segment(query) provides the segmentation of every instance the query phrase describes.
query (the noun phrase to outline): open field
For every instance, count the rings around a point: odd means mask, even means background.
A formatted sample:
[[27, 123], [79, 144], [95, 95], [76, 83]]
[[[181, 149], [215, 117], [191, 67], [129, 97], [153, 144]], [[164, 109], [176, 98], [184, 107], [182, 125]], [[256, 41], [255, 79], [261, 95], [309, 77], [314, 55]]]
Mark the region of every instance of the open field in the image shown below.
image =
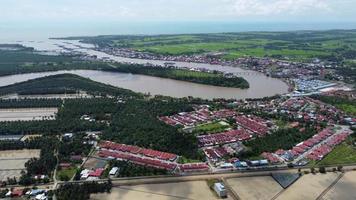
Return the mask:
[[282, 200], [286, 200], [284, 199], [293, 200], [300, 200], [315, 199], [326, 189], [331, 185], [333, 181], [337, 179], [337, 177], [341, 174], [337, 173], [329, 173], [325, 174], [315, 174], [317, 175], [311, 174], [303, 175], [299, 180], [289, 187], [279, 196], [275, 199]]
[[87, 169], [91, 169], [104, 168], [107, 162], [106, 160], [95, 158], [89, 158], [85, 163], [83, 167]]
[[336, 147], [323, 159], [319, 162], [316, 163], [316, 165], [320, 165], [320, 166], [324, 165], [341, 164], [347, 164], [356, 163], [356, 149], [353, 147], [344, 143], [342, 144], [341, 144]]
[[120, 48], [132, 48], [138, 51], [144, 51], [158, 54], [171, 55], [186, 55], [213, 52], [220, 52], [224, 54], [223, 57], [227, 59], [232, 59], [247, 56], [251, 56], [262, 57], [266, 56], [279, 58], [283, 58], [301, 61], [310, 60], [314, 58], [335, 58], [338, 56], [351, 60], [355, 60], [354, 52], [356, 48], [356, 31], [352, 30], [333, 30], [329, 31], [301, 31], [279, 32], [252, 32], [230, 33], [198, 34], [172, 35], [153, 35], [131, 36], [105, 36], [78, 38], [71, 39], [81, 39], [85, 42], [95, 44], [101, 47], [114, 46]]
[[326, 193], [323, 197], [324, 200], [332, 200], [336, 199], [345, 200], [355, 200], [356, 198], [356, 194], [355, 190], [356, 186], [356, 171], [349, 171], [351, 172], [346, 172], [342, 178]]
[[200, 132], [206, 133], [210, 133], [221, 132], [230, 127], [226, 122], [212, 122], [214, 123], [210, 123], [197, 126], [194, 130], [196, 132], [202, 133]]
[[277, 194], [284, 189], [270, 176], [260, 176], [258, 177], [252, 177], [236, 178], [228, 179], [227, 181], [231, 187], [238, 195], [242, 200], [268, 200], [272, 198]]
[[21, 121], [42, 120], [54, 120], [55, 118], [55, 113], [59, 112], [58, 111], [58, 108], [22, 108], [20, 109], [0, 109], [0, 121]]
[[180, 182], [176, 183], [156, 184], [145, 185], [129, 186], [125, 186], [113, 188], [111, 194], [97, 194], [91, 195], [91, 200], [132, 200], [136, 199], [145, 200], [151, 199], [158, 200], [175, 200], [182, 199], [205, 200], [211, 200], [218, 199], [213, 192], [209, 188], [205, 181], [192, 181], [190, 182]]
[[21, 170], [25, 169], [25, 163], [31, 158], [35, 157], [39, 157], [40, 153], [40, 150], [9, 150], [5, 151], [0, 151], [0, 181], [6, 179], [7, 177], [11, 177], [11, 178], [15, 177], [19, 177], [21, 174]]

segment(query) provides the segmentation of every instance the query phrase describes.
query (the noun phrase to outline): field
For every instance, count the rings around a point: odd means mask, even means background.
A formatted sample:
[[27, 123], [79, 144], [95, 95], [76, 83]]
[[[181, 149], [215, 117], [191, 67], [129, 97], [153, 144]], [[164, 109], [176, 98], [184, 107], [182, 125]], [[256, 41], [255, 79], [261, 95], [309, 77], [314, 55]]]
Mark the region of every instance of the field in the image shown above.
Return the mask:
[[317, 165], [324, 165], [341, 164], [345, 164], [356, 163], [356, 149], [353, 147], [344, 143], [339, 145], [336, 148], [323, 159], [319, 162], [318, 161]]
[[57, 173], [57, 178], [60, 180], [64, 181], [69, 180], [73, 177], [76, 172], [76, 168], [69, 168], [71, 169], [67, 169], [59, 170]]
[[225, 130], [230, 127], [226, 122], [212, 122], [214, 123], [205, 124], [198, 126], [194, 129], [194, 132], [203, 133], [212, 133], [221, 132]]
[[354, 171], [350, 171], [352, 172], [346, 172], [342, 178], [337, 182], [337, 184], [332, 187], [323, 197], [324, 200], [332, 200], [336, 199], [345, 200], [352, 200], [356, 199], [356, 194], [355, 190], [356, 186], [356, 172]]
[[118, 199], [123, 200], [131, 200], [135, 199], [146, 200], [150, 199], [159, 200], [165, 200], [188, 199], [194, 199], [211, 200], [218, 199], [213, 192], [209, 188], [205, 181], [194, 181], [190, 182], [169, 183], [161, 184], [140, 185], [134, 186], [124, 186], [113, 188], [110, 194], [97, 194], [91, 195], [90, 199], [95, 200], [114, 200]]
[[260, 177], [254, 177], [236, 178], [228, 179], [227, 181], [232, 188], [238, 195], [242, 200], [268, 200], [272, 198], [277, 194], [284, 189], [270, 176], [262, 176]]
[[298, 200], [315, 199], [326, 189], [331, 185], [333, 181], [337, 179], [337, 177], [341, 174], [337, 173], [329, 173], [325, 174], [315, 174], [317, 175], [312, 174], [304, 175], [297, 181], [280, 194], [276, 199], [279, 200], [291, 199], [292, 200]]
[[18, 178], [21, 174], [21, 170], [25, 169], [25, 168], [24, 164], [31, 158], [35, 157], [39, 157], [41, 151], [37, 150], [10, 150], [8, 151], [0, 151], [0, 181], [5, 179], [8, 177], [12, 177], [10, 178], [16, 177]]
[[56, 115], [54, 114], [58, 112], [58, 108], [25, 108], [27, 109], [22, 108], [20, 109], [0, 109], [0, 122], [3, 121], [21, 121], [42, 120], [54, 120]]
[[101, 159], [93, 158], [89, 158], [85, 163], [83, 167], [87, 169], [91, 169], [104, 168], [107, 162], [105, 160]]
[[84, 40], [84, 42], [97, 44], [101, 47], [114, 46], [121, 48], [132, 48], [137, 50], [166, 55], [186, 55], [213, 52], [219, 52], [224, 54], [223, 58], [232, 59], [247, 56], [251, 56], [262, 57], [267, 56], [302, 61], [318, 58], [336, 59], [341, 56], [347, 60], [354, 60], [356, 47], [356, 31], [352, 30], [335, 30], [333, 31], [303, 31], [281, 32], [256, 32], [234, 33], [199, 34], [177, 35], [121, 36], [105, 36], [78, 38], [72, 38]]

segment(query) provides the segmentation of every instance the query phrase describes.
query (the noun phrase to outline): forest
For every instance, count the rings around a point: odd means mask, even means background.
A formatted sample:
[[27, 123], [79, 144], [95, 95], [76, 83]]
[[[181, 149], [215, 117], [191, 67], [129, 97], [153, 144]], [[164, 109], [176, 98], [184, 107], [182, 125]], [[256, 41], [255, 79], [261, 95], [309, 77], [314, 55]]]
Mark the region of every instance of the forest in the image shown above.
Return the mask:
[[268, 135], [264, 137], [259, 137], [244, 143], [248, 148], [249, 150], [240, 155], [240, 158], [247, 158], [260, 156], [264, 152], [273, 152], [279, 149], [283, 149], [286, 150], [290, 149], [295, 145], [307, 139], [317, 133], [313, 126], [306, 125], [304, 132], [299, 130], [301, 129], [293, 128], [279, 129]]
[[91, 94], [99, 96], [103, 96], [110, 95], [125, 98], [140, 97], [141, 95], [126, 89], [119, 88], [104, 84], [92, 81], [92, 80], [75, 75], [71, 74], [61, 74], [57, 75], [49, 76], [46, 77], [30, 80], [23, 82], [14, 84], [8, 86], [0, 87], [0, 95], [4, 95], [8, 94], [19, 93], [33, 94], [54, 93], [59, 90], [67, 90], [71, 91], [74, 90], [78, 90], [85, 91]]
[[236, 76], [230, 77], [224, 76], [223, 73], [215, 71], [216, 72], [206, 72], [192, 71], [185, 69], [168, 68], [164, 68], [159, 66], [154, 66], [146, 67], [142, 65], [115, 64], [116, 68], [108, 69], [111, 71], [123, 72], [124, 73], [140, 74], [152, 76], [172, 79], [190, 82], [209, 85], [225, 87], [243, 88], [241, 89], [249, 88], [249, 83], [244, 79], [240, 77], [234, 77]]
[[121, 177], [132, 177], [145, 176], [162, 175], [166, 175], [168, 172], [166, 170], [149, 167], [135, 164], [133, 163], [122, 161], [111, 160], [109, 163], [110, 168], [109, 166], [108, 170], [109, 170], [113, 167], [119, 167], [120, 171], [118, 176]]
[[112, 184], [110, 180], [108, 181], [103, 183], [93, 182], [86, 182], [81, 184], [69, 183], [61, 185], [60, 186], [55, 192], [56, 198], [59, 200], [87, 200], [90, 198], [90, 194], [97, 193], [111, 192]]

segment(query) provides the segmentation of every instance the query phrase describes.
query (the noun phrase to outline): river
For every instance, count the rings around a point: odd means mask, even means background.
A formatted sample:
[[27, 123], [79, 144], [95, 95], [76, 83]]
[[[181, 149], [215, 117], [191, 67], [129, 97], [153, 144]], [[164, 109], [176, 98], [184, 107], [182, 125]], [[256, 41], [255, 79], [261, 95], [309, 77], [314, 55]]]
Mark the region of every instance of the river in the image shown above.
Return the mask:
[[[236, 67], [228, 66], [206, 64], [182, 62], [175, 62], [177, 67], [188, 67], [203, 68], [212, 70], [216, 70], [233, 73], [250, 72], [239, 75], [247, 80], [251, 87], [247, 89], [242, 89], [221, 87], [211, 86], [155, 77], [140, 75], [136, 75], [112, 72], [107, 72], [88, 70], [84, 70], [62, 71], [24, 74], [0, 77], [0, 86], [3, 86], [40, 77], [62, 73], [71, 73], [86, 77], [92, 80], [115, 86], [132, 90], [137, 92], [148, 93], [155, 95], [159, 94], [176, 97], [182, 97], [191, 96], [209, 99], [216, 98], [234, 98], [238, 99], [253, 98], [259, 98], [281, 94], [288, 93], [288, 86], [282, 81], [278, 79], [268, 77], [261, 73], [258, 73]], [[35, 49], [43, 51], [64, 51], [62, 45], [75, 51], [91, 55], [95, 55], [99, 58], [107, 57], [118, 62], [126, 62], [142, 64], [149, 63], [158, 65], [162, 65], [167, 61], [155, 60], [135, 59], [116, 56], [111, 55], [91, 49], [91, 45], [81, 43], [77, 41], [55, 40], [46, 39], [39, 41], [16, 41], [12, 43], [20, 43], [26, 46], [34, 47]]]

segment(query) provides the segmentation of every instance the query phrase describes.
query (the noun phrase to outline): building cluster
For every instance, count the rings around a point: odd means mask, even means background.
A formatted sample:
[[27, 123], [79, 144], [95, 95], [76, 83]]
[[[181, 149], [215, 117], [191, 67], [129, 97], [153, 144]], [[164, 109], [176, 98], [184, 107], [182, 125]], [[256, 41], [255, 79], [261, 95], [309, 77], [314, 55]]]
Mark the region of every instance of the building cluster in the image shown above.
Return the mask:
[[235, 129], [237, 130], [232, 130], [225, 132], [208, 135], [205, 135], [197, 136], [200, 148], [201, 147], [202, 147], [218, 145], [229, 143], [233, 143], [235, 142], [248, 140], [252, 138], [252, 133], [250, 133], [246, 131], [243, 129]]
[[332, 83], [330, 82], [313, 79], [312, 80], [302, 79], [293, 79], [295, 85], [295, 89], [300, 92], [317, 92], [321, 90], [322, 89], [329, 88], [333, 87], [337, 85], [336, 83]]
[[4, 195], [8, 198], [23, 198], [35, 200], [47, 200], [48, 198], [48, 191], [43, 189], [27, 189], [13, 188], [13, 189], [6, 191], [8, 192]]
[[108, 141], [104, 141], [99, 144], [99, 149], [98, 156], [103, 158], [112, 159], [122, 160], [134, 163], [140, 165], [147, 166], [160, 169], [164, 169], [171, 172], [185, 172], [202, 171], [209, 170], [209, 166], [205, 163], [183, 164], [177, 164], [178, 155], [139, 147], [130, 145], [120, 144]]
[[304, 141], [297, 144], [290, 150], [286, 150], [280, 149], [273, 153], [265, 152], [260, 155], [272, 163], [293, 162], [293, 163], [302, 165], [306, 164], [310, 160], [320, 160], [326, 156], [335, 146], [341, 143], [346, 140], [348, 136], [353, 132], [347, 128], [343, 127], [327, 127], [321, 131], [310, 138]]
[[208, 107], [206, 107], [190, 112], [183, 112], [170, 116], [165, 116], [159, 117], [159, 119], [167, 124], [174, 126], [179, 125], [181, 125], [187, 127], [197, 126], [197, 125], [211, 122], [215, 120], [227, 119], [225, 118], [236, 116], [237, 114], [236, 112], [232, 110], [224, 109], [216, 111], [210, 111]]
[[127, 48], [122, 48], [108, 47], [98, 49], [99, 51], [103, 51], [109, 54], [124, 57], [140, 59], [155, 60], [160, 60], [167, 61], [167, 66], [174, 66], [176, 62], [187, 62], [202, 63], [223, 65], [236, 66], [260, 72], [272, 77], [290, 79], [297, 79], [301, 77], [313, 80], [316, 79], [325, 79], [326, 75], [330, 78], [341, 81], [345, 79], [342, 75], [336, 73], [335, 69], [339, 67], [335, 62], [323, 62], [318, 59], [314, 59], [313, 61], [307, 63], [290, 61], [271, 58], [266, 57], [262, 58], [256, 57], [245, 57], [228, 60], [221, 58], [225, 53], [209, 53], [190, 55], [163, 55], [139, 51]]

